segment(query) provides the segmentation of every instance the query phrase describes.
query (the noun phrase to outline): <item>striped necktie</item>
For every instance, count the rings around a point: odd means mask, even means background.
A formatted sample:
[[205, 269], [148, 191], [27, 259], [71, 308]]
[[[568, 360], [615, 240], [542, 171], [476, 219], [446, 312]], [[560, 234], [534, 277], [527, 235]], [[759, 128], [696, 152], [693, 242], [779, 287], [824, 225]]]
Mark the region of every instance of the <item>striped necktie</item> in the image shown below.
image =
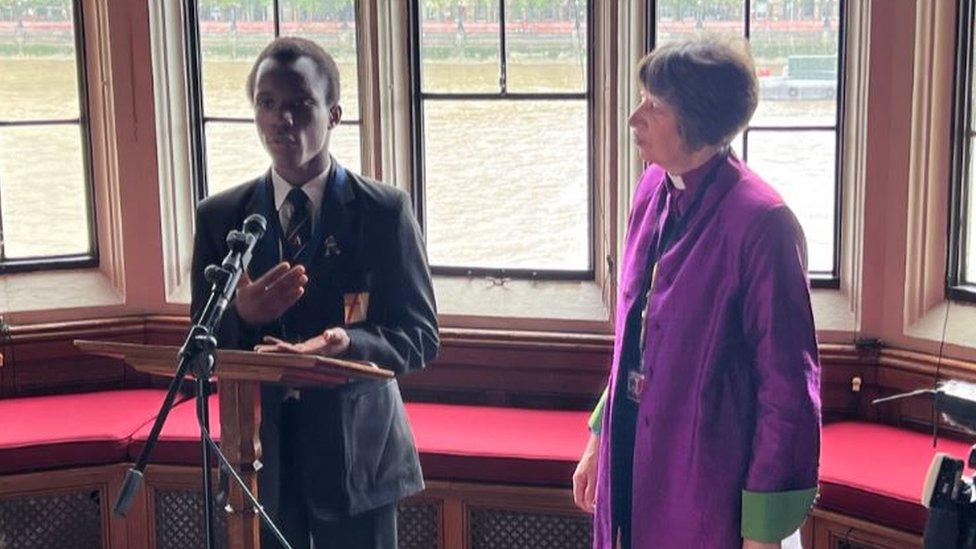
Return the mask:
[[284, 260], [293, 261], [300, 253], [311, 237], [311, 218], [309, 208], [309, 199], [306, 193], [299, 188], [293, 188], [285, 198], [292, 206], [292, 211], [283, 241]]

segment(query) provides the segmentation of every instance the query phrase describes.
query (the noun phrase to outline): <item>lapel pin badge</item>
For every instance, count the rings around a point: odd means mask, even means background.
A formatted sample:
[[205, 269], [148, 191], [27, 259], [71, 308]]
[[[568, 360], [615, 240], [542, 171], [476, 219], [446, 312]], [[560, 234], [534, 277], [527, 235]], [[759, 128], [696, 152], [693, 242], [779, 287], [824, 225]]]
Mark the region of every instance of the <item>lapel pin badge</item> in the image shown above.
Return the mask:
[[341, 255], [341, 250], [338, 245], [336, 238], [332, 235], [328, 235], [324, 242], [325, 254], [326, 257], [330, 257], [334, 255]]

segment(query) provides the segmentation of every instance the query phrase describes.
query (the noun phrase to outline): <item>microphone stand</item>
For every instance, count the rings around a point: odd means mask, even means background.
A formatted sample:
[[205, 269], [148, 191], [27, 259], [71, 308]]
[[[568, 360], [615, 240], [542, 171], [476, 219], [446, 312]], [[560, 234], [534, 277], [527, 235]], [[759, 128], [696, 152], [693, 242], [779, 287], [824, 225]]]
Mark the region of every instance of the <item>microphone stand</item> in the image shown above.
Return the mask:
[[244, 231], [233, 230], [228, 234], [227, 241], [230, 251], [220, 266], [210, 264], [205, 271], [206, 280], [212, 285], [208, 301], [197, 317], [178, 353], [178, 367], [144, 446], [134, 466], [128, 470], [113, 510], [116, 515], [124, 516], [144, 480], [144, 471], [185, 376], [191, 371], [196, 380], [196, 414], [200, 429], [205, 516], [206, 548], [212, 549], [216, 547], [213, 485], [210, 464], [213, 455], [217, 456], [220, 466], [234, 478], [262, 520], [274, 534], [284, 548], [292, 548], [209, 434], [209, 417], [208, 398], [212, 389], [210, 378], [213, 372], [217, 340], [214, 335], [224, 312], [235, 291], [240, 278], [250, 260], [252, 249], [265, 230], [266, 222], [262, 216], [252, 215], [244, 223]]

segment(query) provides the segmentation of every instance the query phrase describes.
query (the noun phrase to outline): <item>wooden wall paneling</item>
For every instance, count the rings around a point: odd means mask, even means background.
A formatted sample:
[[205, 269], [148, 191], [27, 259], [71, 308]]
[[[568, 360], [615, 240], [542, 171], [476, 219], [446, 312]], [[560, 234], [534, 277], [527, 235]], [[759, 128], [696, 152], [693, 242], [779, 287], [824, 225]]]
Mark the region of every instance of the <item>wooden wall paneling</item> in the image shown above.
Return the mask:
[[[181, 346], [184, 342], [189, 329], [189, 321], [188, 317], [172, 316], [150, 316], [145, 318], [145, 338], [144, 343], [152, 345], [162, 345]], [[133, 371], [136, 375], [141, 376], [142, 382], [156, 388], [168, 388], [171, 378], [150, 375]], [[193, 381], [184, 381], [184, 387], [189, 395], [193, 390]], [[174, 362], [174, 372], [176, 367]]]
[[530, 334], [456, 330], [443, 330], [439, 356], [425, 371], [412, 374], [404, 378], [401, 384], [408, 398], [436, 395], [439, 400], [446, 399], [457, 402], [504, 405], [530, 405], [536, 401], [544, 407], [579, 408], [594, 404], [606, 382], [612, 353], [612, 338], [608, 336], [583, 336], [547, 334]]
[[[887, 396], [919, 389], [932, 388], [937, 380], [957, 379], [976, 383], [976, 364], [958, 360], [941, 358], [932, 355], [899, 349], [883, 349], [878, 359], [876, 385], [879, 396]], [[923, 430], [930, 430], [932, 423], [932, 399], [926, 395], [883, 404], [874, 407], [863, 415], [863, 419]], [[940, 423], [945, 427], [944, 433], [962, 436], [967, 441], [973, 437], [949, 425], [940, 419]]]
[[[112, 511], [119, 494], [126, 472], [134, 465], [131, 463], [124, 463], [119, 465], [120, 471], [112, 484], [110, 484], [109, 511], [114, 519], [121, 524], [119, 536], [123, 537], [123, 543], [120, 547], [135, 549], [149, 549], [151, 545], [150, 531], [151, 523], [149, 511], [150, 497], [149, 484], [146, 480], [134, 498], [124, 517], [116, 517]], [[149, 466], [147, 472], [154, 467]]]
[[[460, 503], [454, 498], [431, 497], [426, 491], [417, 495], [406, 498], [400, 502], [398, 512], [398, 540], [400, 548], [411, 549], [442, 549], [456, 547], [461, 547], [461, 535], [460, 530], [448, 532], [448, 525], [460, 526]], [[409, 515], [411, 509], [433, 509], [436, 513], [435, 526], [436, 530], [431, 537], [423, 528], [427, 525], [414, 523], [404, 514]]]
[[142, 343], [142, 330], [131, 333], [76, 334], [68, 332], [59, 337], [27, 342], [15, 342], [14, 391], [18, 396], [62, 392], [79, 392], [96, 390], [119, 389], [125, 386], [125, 366], [123, 362], [109, 358], [84, 355], [73, 346], [73, 339], [95, 337], [106, 340]]
[[[499, 331], [446, 328], [441, 331], [441, 348], [438, 358], [423, 371], [413, 373], [399, 380], [405, 399], [447, 403], [566, 409], [585, 409], [594, 405], [606, 382], [612, 357], [612, 335], [597, 335]], [[860, 376], [862, 390], [871, 390], [876, 353], [857, 349], [854, 345], [821, 344], [820, 353], [823, 369], [824, 413], [828, 420], [853, 418], [864, 405], [865, 395], [851, 390], [851, 380]], [[146, 343], [180, 345], [188, 328], [188, 318], [178, 316], [150, 316], [145, 319]]]
[[852, 345], [820, 345], [821, 373], [821, 392], [823, 416], [826, 421], [856, 418], [865, 396], [865, 391], [873, 377], [873, 358], [865, 355]]
[[[201, 470], [196, 466], [151, 465], [146, 468], [144, 491], [146, 500], [145, 513], [147, 526], [145, 534], [149, 549], [157, 549], [157, 537], [161, 535], [173, 547], [203, 546], [205, 537], [202, 499], [203, 501]], [[217, 522], [215, 530], [218, 537], [226, 536], [226, 513], [219, 509], [215, 514]], [[164, 509], [158, 508], [159, 502], [176, 497], [181, 503], [177, 505], [170, 504]], [[212, 472], [213, 482], [218, 483], [218, 473], [216, 467]], [[226, 546], [225, 540], [218, 540], [217, 547]], [[163, 518], [169, 521], [169, 525], [159, 524]], [[161, 527], [165, 530], [162, 534], [158, 531]]]
[[121, 361], [85, 355], [76, 349], [73, 344], [74, 339], [101, 339], [142, 343], [143, 337], [143, 321], [139, 318], [112, 318], [26, 326], [11, 326], [8, 343], [12, 357], [7, 375], [12, 375], [11, 395], [20, 396], [50, 393], [60, 393], [123, 388], [126, 368]]
[[451, 549], [471, 547], [472, 525], [472, 512], [485, 511], [497, 511], [533, 514], [557, 517], [585, 518], [589, 522], [590, 516], [577, 508], [573, 502], [571, 489], [542, 488], [521, 486], [430, 481], [421, 497], [443, 500], [443, 526], [444, 546]]
[[825, 422], [858, 418], [860, 410], [865, 399], [869, 398], [870, 386], [867, 381], [870, 368], [858, 366], [824, 364], [822, 368], [821, 387], [822, 413]]
[[0, 365], [0, 398], [11, 397], [14, 391], [13, 378], [13, 366], [14, 362], [13, 347], [0, 342], [0, 352], [3, 356], [3, 365]]
[[819, 509], [814, 509], [810, 518], [814, 521], [813, 549], [865, 549], [869, 548], [884, 549], [913, 549], [922, 547], [922, 538], [918, 535], [902, 531]]
[[462, 547], [467, 547], [467, 537], [468, 526], [464, 503], [459, 497], [448, 497], [444, 499], [442, 519], [442, 534], [445, 548]]
[[189, 327], [189, 320], [187, 317], [173, 316], [151, 316], [146, 318], [145, 331], [146, 337], [145, 343], [156, 345], [182, 345], [186, 337]]
[[801, 545], [803, 548], [812, 549], [814, 546], [814, 539], [815, 521], [812, 516], [807, 518], [801, 527]]
[[[9, 475], [0, 475], [0, 501], [31, 497], [43, 500], [45, 496], [91, 491], [98, 494], [101, 538], [104, 547], [108, 549], [122, 549], [130, 547], [125, 538], [125, 526], [122, 520], [112, 515], [110, 511], [114, 495], [118, 492], [119, 484], [124, 465], [110, 465]], [[64, 516], [69, 505], [58, 504], [56, 509], [50, 509], [53, 518], [70, 523], [73, 517]], [[43, 505], [35, 502], [32, 506], [32, 514], [44, 512]], [[51, 520], [46, 516], [40, 515], [44, 521]], [[11, 544], [18, 540], [6, 540]]]
[[137, 497], [129, 511], [124, 517], [117, 516], [112, 511], [116, 501], [121, 491], [121, 486], [126, 472], [131, 465], [123, 463], [115, 465], [115, 470], [108, 480], [105, 507], [105, 511], [108, 517], [111, 548], [136, 549], [143, 546], [131, 543], [131, 530], [145, 529], [145, 500]]

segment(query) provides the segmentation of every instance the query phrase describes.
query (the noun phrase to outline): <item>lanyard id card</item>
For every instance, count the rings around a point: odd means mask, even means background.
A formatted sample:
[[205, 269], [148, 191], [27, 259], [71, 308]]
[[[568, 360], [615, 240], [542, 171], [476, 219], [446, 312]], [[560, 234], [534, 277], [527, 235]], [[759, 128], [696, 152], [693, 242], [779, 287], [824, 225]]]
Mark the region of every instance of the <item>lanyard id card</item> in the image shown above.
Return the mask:
[[627, 386], [627, 393], [628, 399], [635, 403], [639, 403], [645, 384], [645, 375], [641, 372], [631, 370], [628, 371]]

